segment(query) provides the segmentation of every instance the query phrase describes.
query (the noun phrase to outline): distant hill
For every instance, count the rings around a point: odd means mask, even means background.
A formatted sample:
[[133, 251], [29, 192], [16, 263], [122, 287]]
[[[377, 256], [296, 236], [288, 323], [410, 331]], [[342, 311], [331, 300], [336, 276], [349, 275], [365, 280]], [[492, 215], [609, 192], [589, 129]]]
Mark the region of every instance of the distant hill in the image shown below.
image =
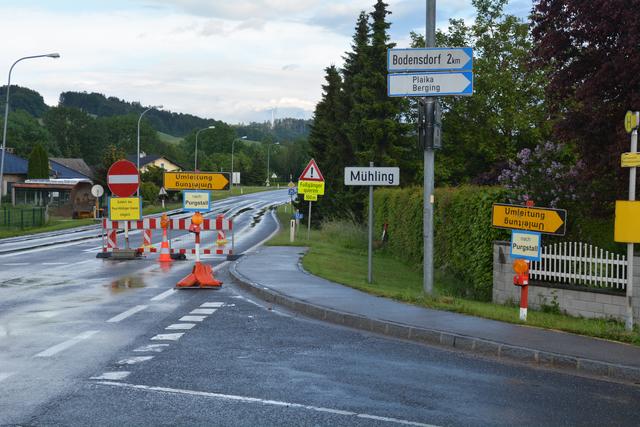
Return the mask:
[[309, 135], [311, 125], [313, 121], [311, 120], [288, 118], [276, 119], [272, 128], [270, 122], [243, 124], [233, 126], [239, 136], [247, 136], [249, 140], [264, 141], [270, 139], [277, 141], [293, 141], [301, 138], [306, 139]]
[[[37, 92], [33, 90], [15, 85], [11, 85], [10, 96], [10, 111], [23, 110], [35, 117], [40, 118], [46, 112], [49, 107], [45, 104], [42, 96]], [[6, 97], [6, 85], [0, 87], [0, 111], [4, 112]]]
[[[69, 107], [74, 107], [82, 110], [89, 114], [103, 117], [132, 114], [140, 114], [147, 108], [136, 102], [128, 102], [115, 97], [107, 97], [103, 94], [82, 92], [63, 92], [60, 96], [59, 105]], [[169, 111], [157, 110], [152, 110], [145, 115], [145, 119], [149, 120], [157, 131], [174, 136], [181, 137], [186, 135], [196, 129], [203, 128], [208, 126], [215, 125], [217, 121], [212, 119], [204, 119], [190, 114], [174, 113]]]

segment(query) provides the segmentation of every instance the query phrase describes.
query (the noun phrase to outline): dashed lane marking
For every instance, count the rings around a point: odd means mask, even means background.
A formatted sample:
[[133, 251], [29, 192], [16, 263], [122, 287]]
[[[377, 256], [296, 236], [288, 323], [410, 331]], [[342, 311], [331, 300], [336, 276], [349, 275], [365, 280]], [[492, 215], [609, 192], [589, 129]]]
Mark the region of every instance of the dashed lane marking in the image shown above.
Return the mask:
[[199, 307], [208, 308], [219, 308], [223, 306], [225, 304], [222, 302], [206, 302], [208, 303], [204, 303]]
[[201, 315], [209, 315], [214, 313], [217, 309], [194, 309], [188, 314]]
[[179, 324], [174, 324], [170, 325], [165, 328], [167, 330], [188, 330], [192, 329], [195, 325], [194, 323], [177, 323]]
[[160, 301], [172, 295], [177, 292], [175, 289], [170, 289], [150, 299], [152, 301]]
[[88, 331], [52, 347], [37, 354], [33, 357], [50, 357], [69, 348], [78, 343], [82, 341], [90, 338], [100, 331], [95, 330], [91, 330], [93, 331]]
[[179, 340], [184, 334], [185, 333], [171, 333], [169, 334], [158, 334], [151, 338], [151, 340], [158, 340], [175, 341]]
[[29, 263], [5, 263], [1, 265], [8, 266], [20, 266], [29, 265]]
[[120, 322], [120, 321], [125, 319], [147, 308], [149, 306], [145, 305], [138, 305], [126, 311], [107, 320], [107, 322], [113, 323]]
[[40, 264], [44, 266], [53, 266], [66, 265], [70, 263], [62, 262], [44, 262]]
[[112, 382], [106, 381], [99, 381], [97, 384], [154, 392], [195, 396], [215, 399], [245, 403], [249, 403], [307, 410], [357, 418], [380, 421], [397, 424], [425, 427], [436, 427], [435, 425], [397, 418], [381, 416], [331, 408], [274, 400], [263, 399], [245, 396], [190, 390], [151, 386]]
[[136, 357], [131, 357], [124, 359], [121, 360], [117, 362], [117, 365], [131, 365], [139, 363], [150, 360], [154, 358], [154, 356], [134, 356]]
[[121, 380], [125, 378], [130, 375], [130, 371], [117, 371], [115, 372], [106, 372], [102, 374], [99, 376], [92, 377], [89, 379], [100, 380]]
[[0, 372], [0, 382], [8, 378], [14, 374], [10, 372]]
[[201, 322], [207, 317], [205, 316], [183, 316], [183, 317], [179, 319], [179, 321], [184, 322]]
[[157, 353], [161, 352], [166, 349], [170, 345], [168, 344], [151, 344], [143, 346], [142, 346], [133, 350], [135, 352], [157, 352]]

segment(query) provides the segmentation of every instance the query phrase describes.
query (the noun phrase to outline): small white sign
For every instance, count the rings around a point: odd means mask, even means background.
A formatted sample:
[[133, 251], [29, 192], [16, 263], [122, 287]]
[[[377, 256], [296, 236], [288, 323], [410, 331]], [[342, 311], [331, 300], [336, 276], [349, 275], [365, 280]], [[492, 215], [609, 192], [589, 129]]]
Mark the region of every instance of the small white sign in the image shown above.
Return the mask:
[[241, 182], [241, 173], [239, 172], [233, 172], [232, 183], [233, 184], [240, 184]]
[[512, 258], [516, 259], [517, 258], [532, 261], [540, 261], [541, 257], [541, 234], [536, 232], [523, 231], [519, 230], [512, 230], [511, 249], [510, 253]]
[[95, 184], [97, 185], [92, 186], [91, 191], [92, 195], [97, 198], [101, 197], [104, 193], [104, 189], [101, 185]]
[[196, 191], [184, 190], [183, 193], [183, 210], [188, 211], [193, 211], [206, 212], [211, 210], [211, 195], [209, 191]]
[[345, 167], [344, 184], [346, 185], [361, 186], [395, 186], [399, 185], [400, 177], [400, 171], [398, 167]]

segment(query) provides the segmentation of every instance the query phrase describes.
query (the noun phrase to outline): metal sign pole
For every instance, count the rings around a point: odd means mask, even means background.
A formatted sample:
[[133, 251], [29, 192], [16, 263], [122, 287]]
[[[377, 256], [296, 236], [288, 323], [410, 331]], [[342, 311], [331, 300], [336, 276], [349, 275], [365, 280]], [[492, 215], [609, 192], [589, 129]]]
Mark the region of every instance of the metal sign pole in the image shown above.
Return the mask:
[[[634, 243], [627, 243], [627, 260], [628, 264], [627, 271], [626, 306], [626, 315], [625, 328], [628, 332], [633, 330], [633, 283], [634, 247]], [[629, 200], [634, 201], [636, 197], [636, 167], [630, 167], [629, 190]], [[636, 153], [637, 151], [638, 132], [637, 127], [631, 132], [631, 145], [630, 153]]]
[[[373, 280], [372, 265], [372, 252], [373, 230], [373, 187], [371, 184], [369, 187], [369, 195], [368, 230], [368, 283], [371, 284]], [[374, 162], [370, 162], [370, 167], [374, 167]]]
[[[424, 169], [423, 173], [424, 177], [423, 212], [423, 254], [424, 258], [423, 275], [423, 292], [428, 295], [433, 294], [433, 207], [434, 177], [435, 152], [434, 149], [434, 123], [434, 107], [435, 99], [431, 97], [425, 97], [426, 131], [424, 153]], [[435, 24], [436, 0], [426, 0], [426, 17], [425, 40], [425, 47], [435, 47]]]
[[311, 215], [311, 207], [312, 203], [313, 202], [309, 201], [309, 205], [308, 220], [307, 241], [308, 240], [309, 240], [310, 235], [310, 231]]

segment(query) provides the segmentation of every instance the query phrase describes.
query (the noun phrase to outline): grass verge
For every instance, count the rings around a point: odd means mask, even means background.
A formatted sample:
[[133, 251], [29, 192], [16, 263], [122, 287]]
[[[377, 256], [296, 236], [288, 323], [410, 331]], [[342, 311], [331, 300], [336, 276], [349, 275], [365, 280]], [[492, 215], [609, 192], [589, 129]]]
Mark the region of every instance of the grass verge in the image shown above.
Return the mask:
[[[454, 296], [455, 290], [460, 288], [461, 284], [453, 278], [437, 273], [435, 279], [435, 296], [425, 296], [422, 291], [422, 274], [414, 268], [396, 259], [383, 251], [374, 251], [373, 262], [373, 284], [367, 283], [367, 251], [366, 230], [345, 222], [337, 222], [325, 224], [322, 230], [311, 230], [309, 239], [306, 238], [306, 227], [301, 227], [294, 243], [289, 242], [289, 229], [290, 213], [284, 212], [284, 208], [280, 207], [277, 214], [284, 228], [266, 244], [274, 246], [307, 246], [311, 248], [303, 260], [303, 266], [309, 272], [334, 282], [343, 284], [369, 293], [429, 308], [449, 311], [517, 324], [525, 324], [518, 319], [518, 306], [502, 305], [465, 299]], [[637, 326], [632, 333], [625, 331], [624, 323], [612, 320], [579, 318], [559, 313], [536, 311], [529, 309], [526, 325], [580, 334], [588, 336], [640, 345], [640, 332]]]

